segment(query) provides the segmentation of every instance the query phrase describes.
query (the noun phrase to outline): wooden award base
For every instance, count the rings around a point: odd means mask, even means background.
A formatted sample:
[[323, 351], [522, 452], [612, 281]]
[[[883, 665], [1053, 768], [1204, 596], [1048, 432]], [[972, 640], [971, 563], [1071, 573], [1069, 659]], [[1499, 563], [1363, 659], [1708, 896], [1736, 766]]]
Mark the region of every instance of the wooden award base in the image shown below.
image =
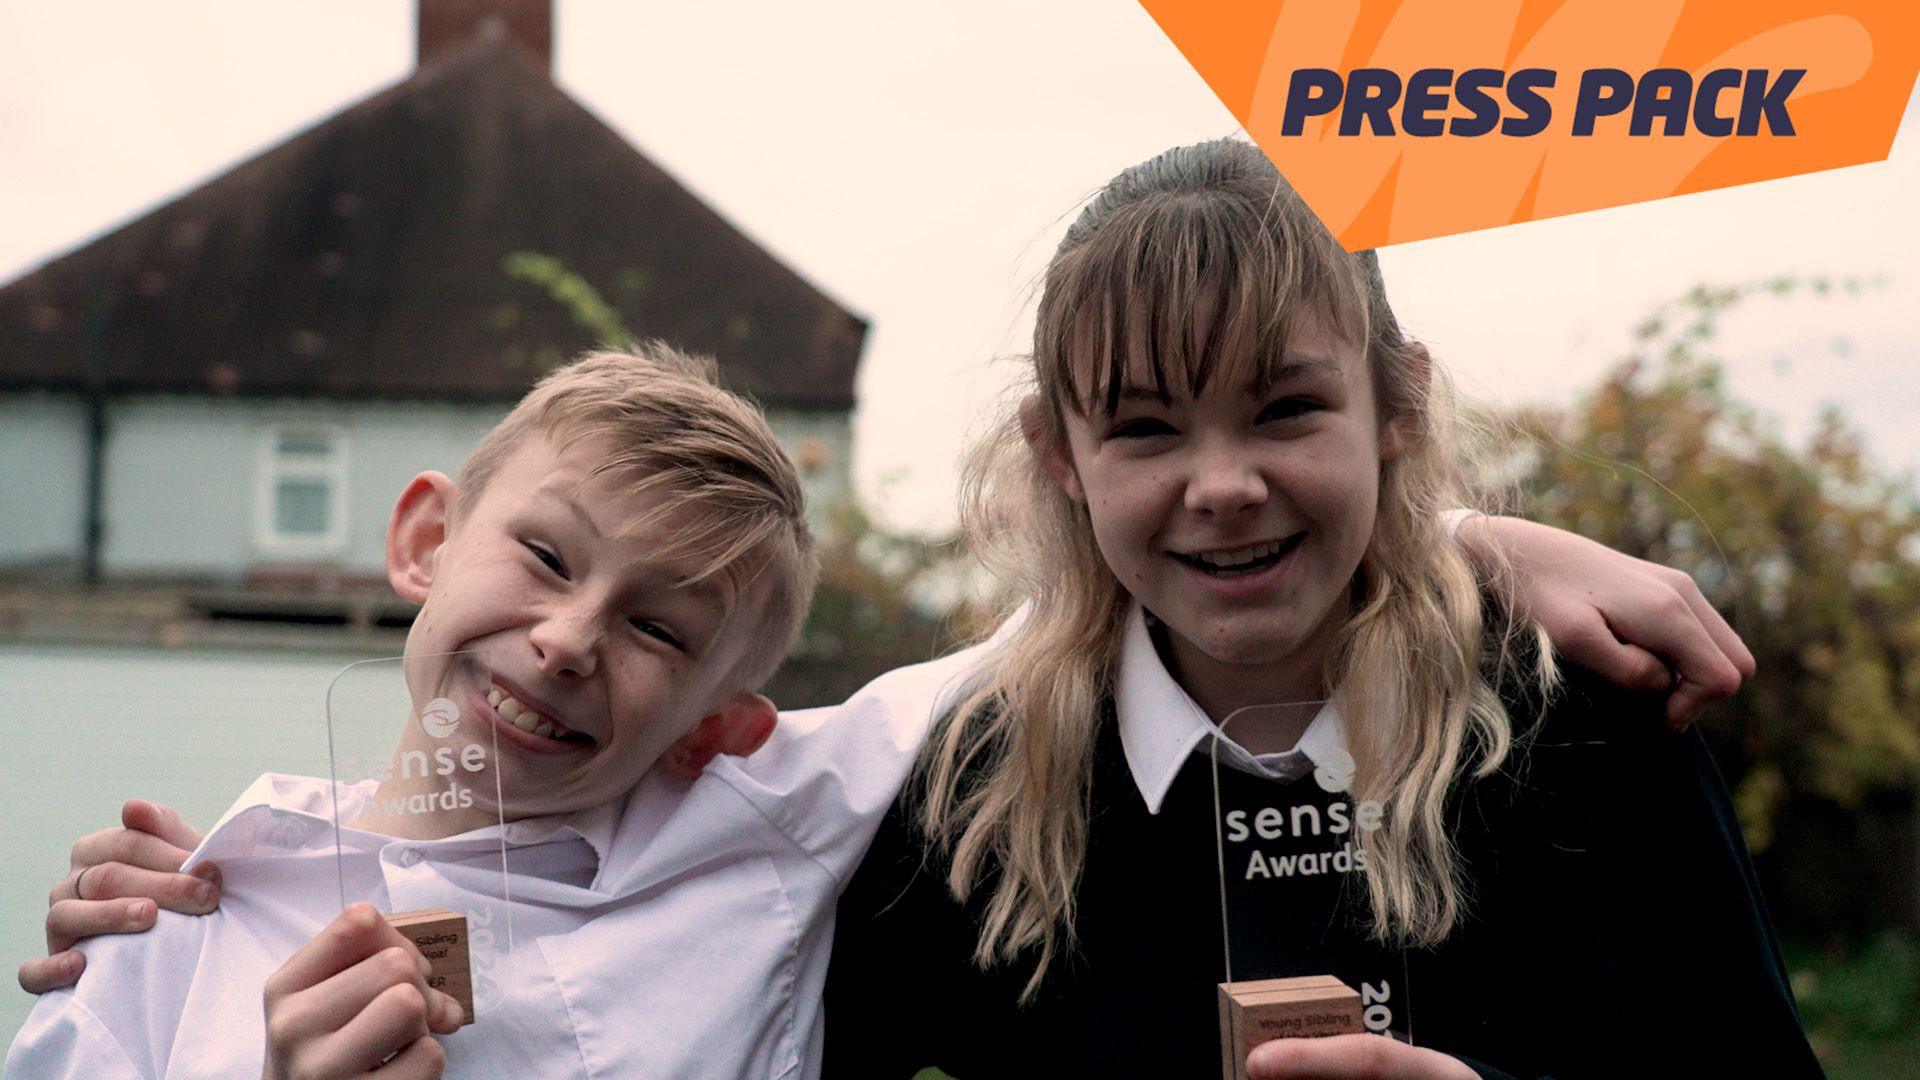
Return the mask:
[[1330, 1036], [1364, 1031], [1360, 995], [1332, 975], [1223, 983], [1218, 986], [1223, 1060], [1223, 1080], [1246, 1080], [1246, 1062], [1254, 1046], [1278, 1038]]
[[463, 1026], [474, 1022], [467, 925], [464, 916], [444, 909], [420, 909], [386, 915], [386, 921], [415, 944], [430, 963], [431, 971], [426, 980], [429, 987], [447, 993], [458, 1001], [464, 1011]]

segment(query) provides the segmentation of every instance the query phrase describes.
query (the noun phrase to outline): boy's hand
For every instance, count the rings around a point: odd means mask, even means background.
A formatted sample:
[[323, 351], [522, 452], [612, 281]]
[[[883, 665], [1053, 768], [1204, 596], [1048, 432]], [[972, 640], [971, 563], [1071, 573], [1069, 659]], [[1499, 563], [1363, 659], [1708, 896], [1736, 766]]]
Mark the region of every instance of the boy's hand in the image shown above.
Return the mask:
[[84, 956], [72, 948], [76, 941], [101, 934], [141, 932], [152, 928], [159, 906], [187, 914], [205, 914], [218, 905], [219, 871], [209, 863], [189, 875], [176, 872], [203, 837], [168, 806], [131, 799], [122, 807], [122, 828], [102, 830], [81, 838], [72, 848], [69, 873], [51, 889], [46, 927], [48, 957], [26, 960], [16, 975], [23, 990], [36, 994], [74, 984], [84, 970]]
[[1538, 621], [1563, 657], [1626, 688], [1669, 692], [1666, 716], [1671, 727], [1684, 730], [1709, 702], [1732, 695], [1755, 670], [1755, 661], [1739, 637], [1707, 601], [1689, 574], [1625, 555], [1570, 532], [1514, 518], [1478, 516], [1461, 523], [1457, 537], [1470, 558], [1488, 551], [1501, 551], [1515, 571], [1517, 615]]
[[1256, 1046], [1248, 1061], [1249, 1080], [1478, 1080], [1478, 1074], [1459, 1060], [1436, 1051], [1410, 1046], [1386, 1037], [1369, 1034], [1352, 1034], [1320, 1038], [1280, 1039]]
[[462, 1023], [461, 1007], [452, 997], [425, 985], [429, 964], [414, 945], [392, 927], [368, 904], [353, 904], [291, 957], [265, 984], [264, 1001], [267, 1037], [265, 1079], [288, 1080], [357, 1076], [375, 1069], [402, 1080], [440, 1076], [445, 1063], [444, 1051], [432, 1034], [452, 1034]]

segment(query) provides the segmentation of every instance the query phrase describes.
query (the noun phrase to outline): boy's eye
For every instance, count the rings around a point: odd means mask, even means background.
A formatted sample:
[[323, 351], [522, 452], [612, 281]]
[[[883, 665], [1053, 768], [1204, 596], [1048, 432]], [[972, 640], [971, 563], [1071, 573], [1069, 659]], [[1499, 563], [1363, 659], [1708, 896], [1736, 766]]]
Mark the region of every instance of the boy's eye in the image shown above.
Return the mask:
[[675, 649], [681, 651], [686, 651], [686, 647], [679, 637], [666, 627], [659, 623], [651, 620], [637, 618], [630, 621], [634, 627], [644, 633], [654, 637]]
[[1318, 410], [1322, 407], [1319, 402], [1307, 398], [1295, 397], [1277, 399], [1269, 404], [1259, 413], [1258, 422], [1266, 422], [1293, 419]]
[[1110, 439], [1131, 439], [1144, 438], [1176, 433], [1174, 427], [1165, 420], [1149, 417], [1140, 417], [1115, 422], [1109, 429], [1106, 437]]
[[556, 555], [542, 547], [530, 542], [523, 542], [524, 546], [544, 565], [555, 574], [564, 580], [567, 580], [567, 575], [563, 566]]

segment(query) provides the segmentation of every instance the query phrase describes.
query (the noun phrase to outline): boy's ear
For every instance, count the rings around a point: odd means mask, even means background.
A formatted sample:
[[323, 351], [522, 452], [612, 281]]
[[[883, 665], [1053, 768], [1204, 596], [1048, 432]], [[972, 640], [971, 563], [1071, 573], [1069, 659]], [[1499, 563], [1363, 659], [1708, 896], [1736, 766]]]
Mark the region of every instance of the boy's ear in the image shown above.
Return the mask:
[[430, 471], [418, 474], [405, 488], [396, 503], [387, 531], [387, 570], [390, 583], [398, 595], [413, 604], [424, 604], [431, 585], [439, 551], [447, 541], [452, 513], [459, 493], [452, 480], [442, 473]]
[[[1381, 426], [1380, 455], [1382, 461], [1392, 460], [1405, 453], [1420, 419], [1417, 413], [1401, 410], [1384, 418]], [[1411, 374], [1417, 385], [1418, 408], [1422, 413], [1429, 407], [1428, 396], [1430, 391], [1432, 366], [1430, 354], [1424, 344], [1410, 342], [1410, 356]]]
[[1018, 417], [1022, 434], [1035, 458], [1067, 496], [1077, 503], [1086, 503], [1085, 492], [1071, 461], [1071, 455], [1063, 434], [1058, 429], [1047, 403], [1038, 394], [1025, 396], [1019, 407]]
[[670, 775], [683, 780], [695, 780], [718, 754], [746, 756], [763, 746], [774, 730], [778, 710], [769, 699], [759, 694], [743, 691], [732, 698], [717, 711], [704, 718], [689, 732], [671, 746], [661, 759], [661, 765]]

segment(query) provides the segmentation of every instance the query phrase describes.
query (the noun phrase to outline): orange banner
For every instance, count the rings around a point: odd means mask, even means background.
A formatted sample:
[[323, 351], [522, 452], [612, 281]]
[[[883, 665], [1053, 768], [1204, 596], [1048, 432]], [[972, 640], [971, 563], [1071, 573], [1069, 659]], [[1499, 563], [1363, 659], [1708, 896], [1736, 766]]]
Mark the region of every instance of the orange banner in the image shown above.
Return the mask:
[[1341, 241], [1353, 251], [1885, 159], [1920, 68], [1920, 5], [1908, 0], [1475, 0], [1246, 0], [1224, 3], [1142, 0], [1145, 8]]

